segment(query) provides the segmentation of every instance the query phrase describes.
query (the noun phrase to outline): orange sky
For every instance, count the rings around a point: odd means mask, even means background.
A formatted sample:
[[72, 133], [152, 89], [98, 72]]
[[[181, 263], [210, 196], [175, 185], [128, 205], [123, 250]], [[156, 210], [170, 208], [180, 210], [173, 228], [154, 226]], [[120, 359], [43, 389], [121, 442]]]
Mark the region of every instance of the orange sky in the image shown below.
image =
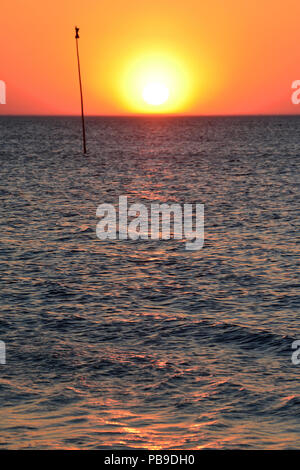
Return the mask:
[[299, 113], [300, 107], [291, 103], [291, 83], [300, 77], [300, 4], [298, 0], [217, 0], [211, 1], [187, 0], [10, 0], [1, 3], [0, 34], [0, 79], [7, 83], [7, 105], [0, 105], [0, 114], [79, 114], [80, 109], [75, 50], [74, 25], [80, 26], [80, 48], [86, 113], [115, 115], [148, 112], [150, 107], [143, 106], [140, 96], [141, 80], [157, 66], [167, 74], [174, 87], [173, 99], [163, 111], [184, 114], [246, 114]]

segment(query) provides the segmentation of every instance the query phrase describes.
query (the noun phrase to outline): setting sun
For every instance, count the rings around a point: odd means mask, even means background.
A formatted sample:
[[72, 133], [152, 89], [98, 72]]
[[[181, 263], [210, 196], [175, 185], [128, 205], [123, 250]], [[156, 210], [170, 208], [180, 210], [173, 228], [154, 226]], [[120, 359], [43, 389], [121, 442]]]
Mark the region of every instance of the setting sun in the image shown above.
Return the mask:
[[136, 52], [136, 55], [130, 58], [124, 56], [124, 62], [122, 66], [123, 72], [119, 77], [119, 83], [120, 97], [127, 109], [132, 112], [143, 113], [169, 113], [178, 112], [186, 107], [186, 103], [190, 98], [193, 89], [192, 74], [186, 60], [176, 55], [172, 50], [167, 50], [158, 52], [150, 51]]
[[145, 102], [151, 105], [157, 106], [162, 104], [166, 102], [168, 100], [169, 96], [169, 91], [167, 87], [163, 84], [159, 83], [148, 83], [145, 87], [143, 91], [143, 98]]

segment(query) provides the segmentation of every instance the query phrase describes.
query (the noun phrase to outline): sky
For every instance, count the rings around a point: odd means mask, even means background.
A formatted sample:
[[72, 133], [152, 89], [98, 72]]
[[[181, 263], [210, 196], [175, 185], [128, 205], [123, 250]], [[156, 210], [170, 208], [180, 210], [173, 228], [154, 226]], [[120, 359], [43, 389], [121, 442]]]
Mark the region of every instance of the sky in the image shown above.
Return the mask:
[[[91, 115], [127, 115], [145, 113], [161, 113], [191, 115], [258, 114], [299, 114], [300, 105], [291, 104], [292, 82], [300, 78], [300, 4], [298, 0], [225, 0], [204, 1], [194, 0], [12, 0], [1, 3], [0, 31], [0, 79], [6, 83], [6, 104], [0, 104], [0, 114], [53, 114], [80, 115], [80, 103], [74, 31], [74, 25], [80, 27], [79, 47], [82, 72], [85, 112]], [[167, 97], [163, 103], [153, 104], [159, 93], [145, 101], [147, 91], [154, 89], [164, 88]]]

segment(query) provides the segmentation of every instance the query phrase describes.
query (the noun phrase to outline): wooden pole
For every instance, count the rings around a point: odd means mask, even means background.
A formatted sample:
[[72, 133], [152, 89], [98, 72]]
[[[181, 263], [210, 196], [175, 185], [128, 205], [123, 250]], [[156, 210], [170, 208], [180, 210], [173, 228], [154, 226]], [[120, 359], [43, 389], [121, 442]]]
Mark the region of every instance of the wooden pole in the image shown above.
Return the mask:
[[79, 28], [75, 26], [75, 31], [76, 35], [75, 36], [76, 42], [77, 60], [78, 64], [79, 84], [80, 88], [81, 106], [82, 125], [83, 145], [83, 151], [85, 155], [87, 153], [86, 146], [86, 142], [85, 125], [84, 116], [83, 97], [82, 89], [81, 74], [80, 68], [79, 51], [78, 45], [79, 33]]

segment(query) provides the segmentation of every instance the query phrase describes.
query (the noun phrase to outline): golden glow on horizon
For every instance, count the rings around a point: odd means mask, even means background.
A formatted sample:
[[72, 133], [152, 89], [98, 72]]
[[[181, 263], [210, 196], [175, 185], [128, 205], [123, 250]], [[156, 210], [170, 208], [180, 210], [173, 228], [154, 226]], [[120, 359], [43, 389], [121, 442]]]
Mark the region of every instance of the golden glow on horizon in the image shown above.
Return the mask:
[[[210, 2], [167, 0], [131, 0], [130, 5], [124, 0], [109, 1], [81, 0], [28, 0], [21, 2], [2, 2], [1, 15], [5, 19], [0, 29], [0, 42], [7, 45], [0, 50], [1, 78], [7, 85], [7, 104], [0, 106], [0, 114], [80, 114], [80, 104], [74, 34], [75, 23], [80, 27], [80, 39], [79, 43], [85, 111], [87, 115], [119, 115], [165, 113], [190, 115], [299, 113], [300, 105], [296, 106], [291, 102], [291, 83], [299, 77], [299, 62], [296, 58], [295, 45], [300, 37], [299, 22], [300, 4], [295, 0], [277, 1], [265, 0], [259, 4], [250, 0], [234, 0]], [[144, 88], [151, 82], [163, 84], [169, 91], [168, 99], [163, 104], [155, 105], [145, 101], [143, 95]]]

